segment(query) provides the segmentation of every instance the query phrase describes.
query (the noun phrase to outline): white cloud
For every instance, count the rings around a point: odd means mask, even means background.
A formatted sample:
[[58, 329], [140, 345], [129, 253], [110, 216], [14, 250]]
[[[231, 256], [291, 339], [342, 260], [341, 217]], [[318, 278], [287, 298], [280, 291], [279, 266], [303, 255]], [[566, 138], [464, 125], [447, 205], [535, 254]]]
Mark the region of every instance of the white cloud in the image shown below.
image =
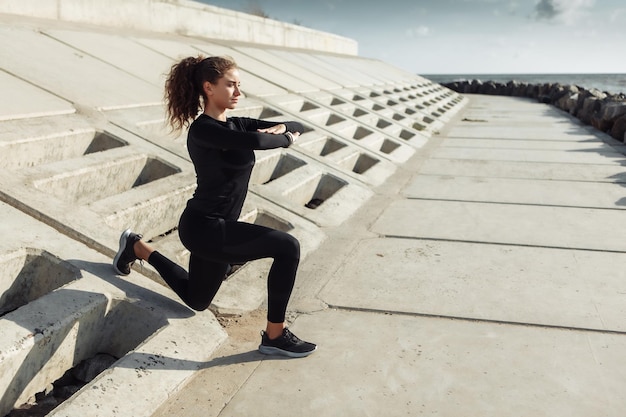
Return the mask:
[[614, 10], [611, 12], [610, 21], [612, 23], [619, 22], [623, 22], [626, 17], [626, 9], [621, 8], [623, 9], [618, 9]]
[[430, 28], [424, 25], [414, 28], [410, 28], [406, 30], [406, 36], [409, 38], [426, 37], [430, 35]]
[[595, 4], [595, 0], [540, 0], [535, 4], [534, 17], [538, 20], [542, 20], [570, 25], [575, 24], [588, 14]]

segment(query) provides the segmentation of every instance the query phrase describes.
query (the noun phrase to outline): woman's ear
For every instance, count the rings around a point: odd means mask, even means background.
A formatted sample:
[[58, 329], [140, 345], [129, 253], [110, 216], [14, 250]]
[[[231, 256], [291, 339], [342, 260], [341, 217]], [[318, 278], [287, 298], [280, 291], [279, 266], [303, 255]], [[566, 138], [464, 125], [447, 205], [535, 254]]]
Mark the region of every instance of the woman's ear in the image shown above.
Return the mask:
[[203, 84], [203, 90], [205, 94], [207, 97], [211, 95], [212, 95], [212, 86], [210, 82], [208, 81], [204, 81]]

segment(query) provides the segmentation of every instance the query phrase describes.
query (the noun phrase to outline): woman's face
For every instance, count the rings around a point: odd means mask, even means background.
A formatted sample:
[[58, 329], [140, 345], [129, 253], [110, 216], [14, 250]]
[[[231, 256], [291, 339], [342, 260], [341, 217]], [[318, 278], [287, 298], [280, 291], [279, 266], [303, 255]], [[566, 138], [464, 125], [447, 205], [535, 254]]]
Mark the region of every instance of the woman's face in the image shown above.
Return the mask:
[[238, 103], [238, 99], [241, 94], [239, 73], [238, 69], [234, 68], [225, 73], [223, 77], [218, 80], [216, 84], [206, 83], [205, 87], [209, 101], [211, 106], [220, 109], [234, 109]]

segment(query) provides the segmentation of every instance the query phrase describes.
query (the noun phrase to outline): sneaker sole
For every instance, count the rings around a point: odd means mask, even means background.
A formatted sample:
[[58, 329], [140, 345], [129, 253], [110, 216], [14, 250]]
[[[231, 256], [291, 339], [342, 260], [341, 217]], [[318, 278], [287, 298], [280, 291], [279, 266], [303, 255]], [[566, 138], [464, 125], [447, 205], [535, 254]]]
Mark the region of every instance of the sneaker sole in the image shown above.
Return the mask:
[[315, 351], [317, 347], [310, 351], [306, 352], [292, 352], [284, 350], [279, 348], [268, 346], [260, 345], [258, 349], [261, 353], [268, 355], [280, 355], [289, 357], [294, 358], [298, 358], [305, 357], [311, 354]]
[[113, 260], [113, 267], [117, 274], [122, 275], [130, 275], [127, 273], [125, 273], [121, 271], [117, 268], [117, 264], [125, 248], [127, 240], [131, 233], [131, 229], [126, 229], [122, 234], [119, 241], [119, 249], [115, 256]]

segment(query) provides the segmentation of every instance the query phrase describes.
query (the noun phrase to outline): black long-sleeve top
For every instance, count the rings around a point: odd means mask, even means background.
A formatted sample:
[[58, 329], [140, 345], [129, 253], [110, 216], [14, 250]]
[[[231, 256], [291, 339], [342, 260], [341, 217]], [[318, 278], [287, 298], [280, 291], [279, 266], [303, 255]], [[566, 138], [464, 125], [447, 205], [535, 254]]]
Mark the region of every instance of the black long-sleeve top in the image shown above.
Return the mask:
[[[257, 130], [273, 126], [280, 123], [242, 117], [232, 117], [223, 122], [202, 114], [190, 125], [187, 141], [188, 150], [196, 171], [197, 187], [193, 196], [188, 202], [189, 208], [210, 216], [231, 220], [235, 220], [239, 218], [246, 195], [251, 174], [255, 161], [254, 150], [270, 149], [289, 146], [290, 142], [286, 134], [273, 134], [256, 132]], [[304, 129], [300, 122], [279, 122], [286, 125], [287, 131], [302, 133]]]

